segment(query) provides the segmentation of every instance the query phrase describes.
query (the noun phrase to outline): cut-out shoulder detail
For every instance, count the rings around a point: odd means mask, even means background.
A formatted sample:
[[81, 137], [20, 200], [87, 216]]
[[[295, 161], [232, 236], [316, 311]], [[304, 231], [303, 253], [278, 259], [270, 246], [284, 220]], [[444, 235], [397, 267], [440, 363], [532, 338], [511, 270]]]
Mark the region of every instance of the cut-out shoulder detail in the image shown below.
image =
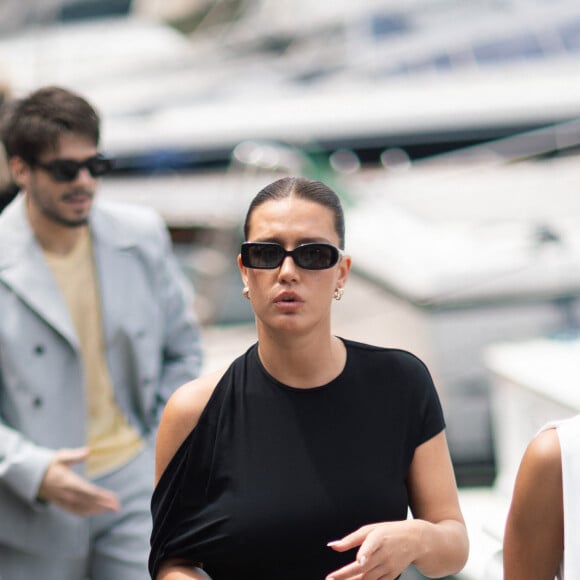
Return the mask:
[[[162, 561], [175, 556], [203, 564], [210, 577], [218, 579], [287, 580], [298, 578], [326, 578], [330, 572], [352, 562], [353, 551], [329, 550], [327, 543], [369, 522], [405, 520], [411, 494], [420, 513], [434, 518], [449, 517], [447, 487], [455, 489], [448, 453], [444, 469], [437, 467], [431, 448], [422, 449], [421, 458], [437, 476], [420, 486], [415, 479], [414, 493], [409, 491], [409, 473], [416, 449], [427, 440], [443, 443], [444, 420], [434, 383], [422, 363], [400, 351], [366, 347], [344, 339], [349, 354], [343, 371], [329, 383], [317, 388], [297, 388], [280, 382], [266, 371], [260, 359], [257, 342], [234, 361], [214, 389], [194, 428], [175, 452], [158, 483], [152, 499], [153, 528], [150, 567], [154, 572]], [[464, 553], [464, 527], [460, 524], [448, 524], [462, 536], [461, 543], [449, 536], [450, 570], [456, 570]], [[440, 550], [433, 549], [434, 561], [420, 560], [435, 577], [440, 565]]]
[[210, 374], [184, 384], [175, 391], [168, 401], [163, 413], [157, 436], [155, 470], [155, 483], [157, 483], [170, 460], [188, 435], [195, 427], [214, 390], [227, 368], [223, 368]]

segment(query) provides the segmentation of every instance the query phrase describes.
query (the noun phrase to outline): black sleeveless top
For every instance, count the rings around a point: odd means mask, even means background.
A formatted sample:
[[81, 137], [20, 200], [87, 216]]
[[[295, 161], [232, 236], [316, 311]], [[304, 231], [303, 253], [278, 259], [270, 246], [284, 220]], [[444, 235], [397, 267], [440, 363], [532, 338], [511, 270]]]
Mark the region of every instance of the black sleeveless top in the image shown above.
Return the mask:
[[341, 554], [326, 546], [329, 541], [338, 539], [368, 523], [406, 519], [408, 504], [406, 478], [415, 448], [445, 428], [441, 406], [428, 370], [416, 356], [401, 350], [376, 347], [344, 340], [348, 354], [344, 371], [331, 383], [311, 389], [292, 388], [277, 381], [261, 365], [256, 344], [234, 361], [216, 387], [197, 424], [176, 453], [158, 483], [152, 499], [153, 528], [149, 569], [154, 579], [161, 562], [171, 557], [200, 562], [213, 580], [322, 580], [328, 573], [354, 560], [356, 549]]

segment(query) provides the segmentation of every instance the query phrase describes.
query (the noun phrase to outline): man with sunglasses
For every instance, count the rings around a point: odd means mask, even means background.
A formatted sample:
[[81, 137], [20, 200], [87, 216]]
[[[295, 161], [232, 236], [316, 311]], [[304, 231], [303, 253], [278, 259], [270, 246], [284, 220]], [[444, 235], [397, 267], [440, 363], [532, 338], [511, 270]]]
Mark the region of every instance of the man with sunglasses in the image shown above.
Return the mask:
[[176, 387], [199, 374], [200, 360], [199, 330], [192, 311], [191, 298], [172, 253], [168, 233], [160, 217], [150, 209], [99, 202], [95, 196], [99, 178], [111, 170], [112, 162], [98, 150], [100, 125], [98, 114], [84, 98], [61, 88], [47, 86], [12, 104], [4, 121], [1, 133], [14, 180], [21, 191], [0, 217], [0, 578], [63, 580], [141, 580], [146, 577], [149, 546], [154, 441], [163, 404]]

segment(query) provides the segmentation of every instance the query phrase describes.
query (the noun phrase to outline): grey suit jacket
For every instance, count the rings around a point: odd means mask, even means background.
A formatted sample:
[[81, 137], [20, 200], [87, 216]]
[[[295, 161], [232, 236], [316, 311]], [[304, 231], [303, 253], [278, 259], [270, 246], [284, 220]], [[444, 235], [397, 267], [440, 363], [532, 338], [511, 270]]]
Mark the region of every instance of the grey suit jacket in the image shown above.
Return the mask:
[[[37, 489], [56, 448], [85, 446], [86, 442], [86, 408], [79, 346], [74, 325], [26, 218], [24, 196], [20, 195], [0, 215], [0, 543], [41, 553], [80, 554], [86, 544], [87, 520], [66, 513], [56, 506], [42, 504], [36, 500]], [[192, 314], [191, 294], [172, 254], [170, 240], [161, 218], [149, 208], [101, 203], [96, 199], [90, 220], [102, 308], [106, 355], [118, 405], [144, 438], [154, 437], [163, 406], [175, 388], [198, 375], [201, 362], [198, 326]]]

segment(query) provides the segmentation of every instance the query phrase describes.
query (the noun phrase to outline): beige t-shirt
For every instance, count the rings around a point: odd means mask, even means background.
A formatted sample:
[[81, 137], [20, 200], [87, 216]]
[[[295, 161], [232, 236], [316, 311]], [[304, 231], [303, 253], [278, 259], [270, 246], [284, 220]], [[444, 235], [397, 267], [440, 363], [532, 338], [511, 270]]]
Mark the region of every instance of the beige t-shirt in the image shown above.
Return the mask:
[[131, 459], [143, 447], [143, 441], [135, 428], [131, 426], [121, 411], [115, 399], [114, 391], [106, 362], [100, 305], [91, 239], [88, 228], [72, 251], [64, 256], [44, 252], [45, 257], [54, 275], [70, 313], [79, 338], [85, 381], [88, 421], [87, 442], [90, 452], [87, 464], [87, 476], [92, 477], [101, 475], [122, 465]]

